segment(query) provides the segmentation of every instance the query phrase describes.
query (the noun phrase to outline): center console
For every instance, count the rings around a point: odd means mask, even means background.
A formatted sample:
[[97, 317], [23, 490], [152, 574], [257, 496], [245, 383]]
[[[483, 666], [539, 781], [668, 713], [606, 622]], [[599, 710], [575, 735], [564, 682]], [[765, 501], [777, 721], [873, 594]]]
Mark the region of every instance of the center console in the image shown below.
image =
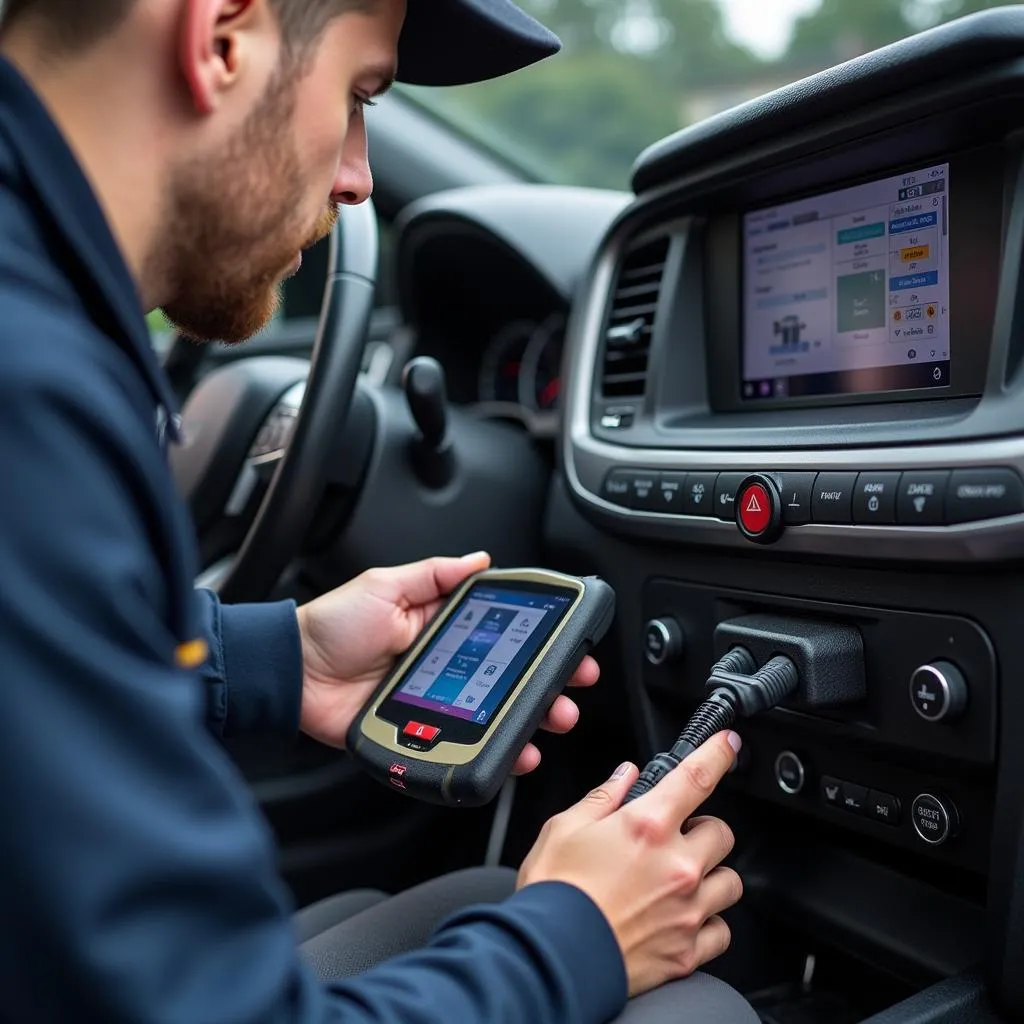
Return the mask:
[[[836, 158], [809, 160], [787, 174], [761, 175], [637, 225], [597, 268], [607, 300], [586, 332], [570, 438], [574, 491], [610, 524], [648, 536], [726, 546], [770, 540], [783, 552], [842, 553], [842, 546], [869, 539], [874, 556], [946, 561], [1020, 553], [1024, 535], [1024, 444], [1016, 436], [1024, 427], [1015, 334], [1017, 251], [1009, 242], [1020, 230], [1011, 213], [1021, 155], [1009, 137], [936, 151], [920, 121], [888, 144], [877, 138], [847, 151], [850, 173], [828, 178]], [[755, 495], [736, 505], [738, 489], [755, 472], [769, 475]], [[921, 155], [889, 163], [919, 133]], [[878, 168], [869, 175], [853, 171], [874, 159]], [[795, 190], [799, 178], [820, 183]]]
[[[829, 707], [783, 706], [742, 726], [748, 754], [727, 787], [744, 806], [817, 844], [856, 858], [868, 879], [881, 866], [968, 911], [957, 952], [940, 953], [925, 929], [909, 943], [950, 972], [984, 961], [1003, 1006], [1024, 1013], [1024, 903], [1016, 882], [1024, 869], [1024, 756], [1014, 723], [1024, 720], [1024, 639], [1017, 624], [1024, 597], [1024, 294], [1020, 287], [1024, 238], [1024, 11], [1017, 9], [966, 19], [755, 101], [654, 146], [636, 167], [637, 198], [613, 226], [596, 256], [569, 330], [562, 459], [567, 500], [601, 539], [603, 570], [620, 594], [635, 725], [647, 752], [666, 748], [701, 698], [709, 670], [731, 630], [765, 619], [853, 630], [861, 641], [865, 684], [862, 699]], [[857, 932], [855, 909], [844, 924]]]

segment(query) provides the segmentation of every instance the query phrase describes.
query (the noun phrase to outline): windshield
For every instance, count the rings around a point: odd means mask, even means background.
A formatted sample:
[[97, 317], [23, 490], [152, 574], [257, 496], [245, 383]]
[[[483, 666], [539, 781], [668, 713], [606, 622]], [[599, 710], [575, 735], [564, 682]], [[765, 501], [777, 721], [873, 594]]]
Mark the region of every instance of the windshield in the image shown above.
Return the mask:
[[632, 163], [643, 148], [676, 130], [783, 85], [945, 21], [983, 9], [1009, 5], [1003, 0], [518, 0], [557, 33], [565, 44], [561, 54], [532, 68], [492, 82], [452, 89], [403, 88], [408, 96], [538, 178], [554, 183], [628, 189]]

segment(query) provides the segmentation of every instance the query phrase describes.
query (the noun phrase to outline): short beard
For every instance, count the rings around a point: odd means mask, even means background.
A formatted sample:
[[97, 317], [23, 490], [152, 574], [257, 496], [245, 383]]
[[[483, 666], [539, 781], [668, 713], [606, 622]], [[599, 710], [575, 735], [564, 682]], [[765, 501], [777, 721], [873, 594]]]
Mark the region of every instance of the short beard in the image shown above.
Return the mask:
[[258, 105], [218, 155], [187, 160], [173, 169], [166, 193], [168, 200], [165, 228], [152, 264], [163, 293], [172, 297], [163, 305], [164, 314], [182, 334], [195, 340], [234, 343], [247, 340], [269, 324], [280, 304], [279, 285], [297, 251], [329, 233], [338, 213], [332, 203], [312, 228], [298, 221], [307, 189], [290, 131], [300, 71], [294, 64], [276, 73]]

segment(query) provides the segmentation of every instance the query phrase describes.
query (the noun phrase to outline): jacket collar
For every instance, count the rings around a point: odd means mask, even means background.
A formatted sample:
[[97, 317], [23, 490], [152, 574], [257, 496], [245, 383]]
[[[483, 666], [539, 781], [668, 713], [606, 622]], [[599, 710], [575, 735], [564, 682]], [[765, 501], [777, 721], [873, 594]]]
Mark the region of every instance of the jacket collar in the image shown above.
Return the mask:
[[98, 319], [97, 326], [132, 356], [158, 403], [158, 427], [171, 441], [179, 441], [180, 423], [177, 401], [154, 350], [136, 286], [97, 197], [63, 135], [30, 85], [12, 64], [0, 56], [0, 142], [8, 146], [20, 164], [26, 184], [35, 192], [37, 214], [46, 221], [45, 229], [62, 237], [69, 256], [63, 268]]

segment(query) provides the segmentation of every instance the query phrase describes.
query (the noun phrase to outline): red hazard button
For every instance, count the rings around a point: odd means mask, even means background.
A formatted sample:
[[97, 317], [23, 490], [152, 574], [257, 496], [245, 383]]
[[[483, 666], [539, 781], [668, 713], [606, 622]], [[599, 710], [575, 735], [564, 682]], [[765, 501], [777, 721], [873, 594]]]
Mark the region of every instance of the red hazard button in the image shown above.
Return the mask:
[[776, 539], [781, 531], [781, 510], [777, 487], [769, 478], [759, 475], [745, 479], [737, 490], [735, 504], [736, 519], [742, 533], [752, 540], [764, 543]]
[[746, 532], [754, 534], [761, 534], [769, 527], [771, 516], [770, 497], [766, 488], [756, 483], [749, 486], [741, 494], [738, 503], [740, 516]]

